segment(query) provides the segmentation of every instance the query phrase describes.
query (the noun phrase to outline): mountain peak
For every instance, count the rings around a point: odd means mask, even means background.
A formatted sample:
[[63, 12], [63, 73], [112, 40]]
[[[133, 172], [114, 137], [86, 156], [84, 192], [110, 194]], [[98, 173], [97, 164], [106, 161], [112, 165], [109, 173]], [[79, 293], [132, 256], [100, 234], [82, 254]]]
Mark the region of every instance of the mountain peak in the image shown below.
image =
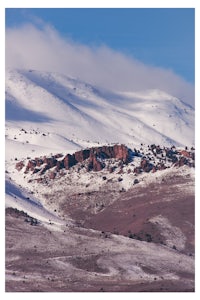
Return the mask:
[[[113, 91], [108, 91], [95, 87], [80, 80], [57, 73], [53, 72], [46, 72], [34, 70], [7, 70], [6, 83], [6, 125], [8, 142], [17, 145], [17, 147], [26, 149], [23, 143], [28, 142], [30, 148], [35, 151], [40, 148], [43, 154], [43, 149], [49, 149], [49, 153], [55, 150], [77, 150], [89, 146], [95, 146], [99, 144], [119, 143], [123, 143], [131, 147], [142, 142], [149, 144], [153, 143], [163, 145], [190, 146], [194, 145], [194, 109], [190, 107], [177, 98], [158, 89], [132, 92], [125, 92], [121, 93]], [[40, 137], [33, 134], [33, 129], [45, 135], [45, 139]], [[27, 132], [26, 136], [20, 131], [23, 127]]]

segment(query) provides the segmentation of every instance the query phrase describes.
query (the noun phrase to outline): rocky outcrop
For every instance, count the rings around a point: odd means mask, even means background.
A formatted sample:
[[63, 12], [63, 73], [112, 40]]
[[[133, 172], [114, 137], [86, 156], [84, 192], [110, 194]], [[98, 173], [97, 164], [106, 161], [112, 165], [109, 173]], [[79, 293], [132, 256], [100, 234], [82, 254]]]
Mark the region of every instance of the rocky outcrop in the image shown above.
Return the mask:
[[76, 161], [78, 162], [82, 162], [87, 159], [89, 158], [91, 150], [89, 149], [84, 149], [86, 150], [81, 150], [77, 152], [75, 152], [74, 156]]
[[24, 163], [21, 161], [17, 163], [16, 164], [15, 166], [18, 171], [21, 171], [24, 166]]
[[[118, 174], [122, 174], [126, 172], [130, 174], [132, 172], [138, 175], [143, 172], [149, 173], [150, 172], [154, 173], [159, 170], [163, 170], [171, 166], [180, 167], [186, 165], [190, 167], [194, 167], [195, 154], [194, 149], [188, 150], [188, 148], [184, 150], [177, 150], [173, 145], [171, 148], [163, 147], [153, 144], [151, 144], [145, 154], [142, 146], [138, 151], [135, 147], [133, 152], [124, 145], [117, 145], [109, 146], [94, 147], [78, 151], [72, 154], [66, 154], [65, 156], [61, 154], [54, 155], [50, 157], [46, 157], [46, 156], [29, 160], [26, 166], [24, 162], [22, 161], [16, 163], [16, 170], [21, 171], [24, 167], [24, 173], [32, 172], [32, 174], [38, 174], [39, 176], [45, 174], [48, 170], [48, 178], [54, 179], [59, 171], [59, 176], [65, 173], [64, 170], [67, 170], [78, 164], [78, 171], [85, 167], [87, 172], [92, 171], [99, 172], [107, 166], [107, 170], [111, 173], [117, 169]], [[124, 165], [132, 161], [134, 167], [134, 156], [141, 160], [139, 164], [135, 165], [134, 169], [125, 170]], [[115, 159], [114, 165], [110, 162], [106, 161], [108, 159]]]
[[[36, 158], [28, 161], [24, 173], [32, 172], [35, 173], [40, 172], [41, 175], [45, 173], [47, 170], [55, 167], [56, 172], [62, 169], [69, 169], [77, 164], [86, 161], [88, 158], [88, 171], [95, 171], [97, 172], [102, 170], [105, 166], [104, 159], [109, 159], [113, 158], [118, 160], [126, 164], [131, 160], [130, 150], [124, 145], [115, 145], [113, 146], [109, 146], [95, 147], [78, 151], [73, 154], [66, 154], [63, 159], [61, 159], [62, 155], [60, 154], [49, 157]], [[24, 163], [19, 161], [16, 165], [16, 169], [19, 171], [24, 167]], [[51, 173], [50, 178], [54, 177], [53, 173]]]
[[89, 159], [88, 169], [86, 170], [91, 171], [91, 170], [95, 171], [101, 171], [104, 167], [104, 166], [103, 162], [99, 159], [97, 155], [93, 154], [92, 153]]
[[89, 159], [88, 171], [89, 170], [99, 171], [103, 169], [104, 165], [101, 161], [105, 159], [114, 158], [120, 160], [124, 163], [128, 163], [130, 160], [130, 153], [128, 148], [124, 145], [116, 145], [112, 146], [93, 147], [89, 149], [81, 150], [71, 155], [72, 154], [67, 154], [64, 159], [64, 166], [67, 170], [78, 163], [85, 161], [87, 159]]
[[75, 155], [67, 154], [64, 158], [63, 162], [64, 164], [65, 169], [68, 169], [75, 165], [77, 162], [75, 158]]
[[152, 170], [153, 166], [147, 159], [142, 159], [140, 164], [140, 168], [145, 172], [150, 172]]

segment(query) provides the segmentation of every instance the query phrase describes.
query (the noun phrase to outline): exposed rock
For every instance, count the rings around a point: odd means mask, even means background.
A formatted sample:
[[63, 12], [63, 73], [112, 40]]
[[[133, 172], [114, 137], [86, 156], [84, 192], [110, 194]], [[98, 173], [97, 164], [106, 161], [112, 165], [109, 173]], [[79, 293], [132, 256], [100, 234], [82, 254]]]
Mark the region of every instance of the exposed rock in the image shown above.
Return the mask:
[[142, 159], [140, 165], [142, 169], [143, 169], [148, 166], [148, 161], [146, 159]]
[[156, 166], [153, 166], [152, 171], [152, 173], [155, 173], [157, 170]]
[[33, 169], [33, 174], [34, 174], [40, 171], [40, 169], [35, 167], [34, 171]]
[[[65, 154], [67, 155], [59, 154], [48, 157], [46, 156], [29, 160], [26, 166], [24, 173], [32, 172], [32, 174], [38, 173], [40, 175], [45, 174], [47, 170], [51, 170], [48, 175], [49, 179], [54, 179], [58, 171], [60, 176], [65, 174], [64, 168], [67, 170], [79, 163], [78, 171], [85, 167], [88, 172], [93, 171], [97, 172], [102, 170], [107, 164], [107, 169], [110, 173], [114, 172], [117, 167], [119, 175], [125, 172], [129, 174], [133, 171], [129, 168], [126, 170], [124, 165], [129, 163], [136, 156], [141, 158], [140, 164], [134, 168], [133, 172], [137, 175], [143, 172], [150, 172], [154, 173], [158, 170], [163, 170], [170, 166], [168, 165], [180, 167], [186, 165], [190, 167], [194, 167], [195, 154], [193, 150], [183, 149], [185, 150], [178, 150], [174, 147], [168, 148], [153, 144], [148, 147], [149, 152], [147, 153], [141, 152], [134, 147], [134, 153], [124, 145], [94, 147], [78, 151], [73, 154]], [[21, 161], [16, 164], [16, 169], [19, 171], [26, 165]], [[115, 166], [111, 160], [106, 164], [106, 159], [115, 159]]]
[[40, 173], [42, 175], [43, 174], [50, 168], [48, 164], [46, 164], [42, 169]]
[[109, 169], [109, 173], [113, 173], [115, 169], [115, 167], [110, 167]]
[[186, 151], [187, 150], [184, 150], [180, 151], [180, 154], [185, 157], [189, 157], [188, 158], [190, 157], [190, 152]]
[[102, 160], [110, 158], [114, 158], [120, 160], [124, 163], [128, 163], [130, 160], [130, 154], [128, 148], [124, 145], [115, 145], [113, 146], [112, 146], [93, 147], [89, 149], [81, 150], [72, 155], [67, 155], [64, 160], [64, 164], [67, 169], [76, 164], [79, 162], [83, 162], [85, 160], [89, 158], [88, 171], [94, 170], [95, 171], [101, 171], [104, 167]]
[[122, 160], [124, 163], [128, 163], [130, 160], [130, 156], [128, 148], [124, 145], [115, 145], [114, 147], [114, 151], [115, 155], [114, 158]]
[[23, 173], [28, 173], [30, 171], [34, 171], [34, 170], [36, 166], [36, 161], [34, 160], [29, 160], [27, 165], [26, 168], [25, 172]]
[[87, 159], [88, 159], [90, 155], [90, 150], [88, 149], [84, 149], [86, 150], [81, 150], [77, 152], [75, 152], [75, 160], [78, 162], [82, 162]]
[[136, 184], [140, 183], [139, 182], [138, 178], [137, 180], [136, 178], [133, 183]]
[[180, 159], [176, 162], [175, 166], [179, 166], [180, 167], [184, 165], [187, 165], [188, 161], [185, 157], [180, 157]]
[[160, 170], [165, 170], [167, 167], [163, 164], [165, 163], [161, 163], [157, 165], [157, 169]]
[[39, 167], [45, 162], [43, 160], [39, 158], [35, 158], [37, 168], [38, 167]]
[[23, 162], [21, 161], [17, 163], [16, 164], [15, 166], [18, 171], [22, 171], [20, 170], [25, 166]]
[[68, 154], [64, 157], [64, 166], [67, 170], [68, 169], [75, 165], [77, 162], [75, 158], [75, 155], [73, 154], [74, 155]]
[[142, 171], [143, 170], [139, 167], [135, 167], [134, 170], [135, 175], [136, 174], [140, 174]]
[[56, 171], [58, 171], [64, 168], [64, 160], [60, 161], [57, 161], [56, 166]]
[[118, 178], [118, 182], [120, 182], [124, 180], [122, 179], [124, 178], [120, 177]]
[[148, 172], [150, 172], [152, 170], [153, 166], [151, 163], [149, 163], [147, 159], [142, 159], [141, 163], [140, 164], [141, 169], [143, 169], [143, 171]]
[[54, 172], [50, 172], [49, 175], [50, 180], [51, 179], [55, 179], [56, 175], [56, 173]]
[[94, 155], [92, 153], [89, 160], [90, 170], [97, 171], [101, 171], [104, 167], [103, 163], [98, 159], [97, 155]]
[[55, 157], [53, 156], [49, 158], [44, 157], [43, 162], [44, 163], [48, 165], [48, 168], [52, 168], [52, 167], [56, 166], [57, 161]]

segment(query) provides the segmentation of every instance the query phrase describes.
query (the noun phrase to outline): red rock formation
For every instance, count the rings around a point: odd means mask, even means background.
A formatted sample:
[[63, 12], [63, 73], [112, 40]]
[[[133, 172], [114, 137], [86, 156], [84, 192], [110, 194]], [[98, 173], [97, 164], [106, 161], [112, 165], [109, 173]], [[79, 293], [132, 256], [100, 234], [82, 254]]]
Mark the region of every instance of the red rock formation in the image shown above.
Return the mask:
[[68, 169], [79, 162], [83, 162], [85, 160], [89, 158], [89, 161], [88, 170], [100, 171], [104, 167], [102, 162], [97, 159], [115, 158], [121, 160], [125, 163], [126, 163], [130, 160], [128, 148], [124, 145], [114, 145], [116, 146], [111, 146], [93, 147], [89, 149], [79, 151], [74, 153], [73, 155], [67, 154], [64, 159], [64, 165], [66, 169]]
[[89, 158], [90, 154], [90, 150], [88, 149], [84, 150], [81, 150], [77, 152], [75, 152], [75, 160], [78, 162], [82, 162], [88, 158]]
[[43, 160], [43, 163], [47, 164], [49, 168], [51, 168], [55, 166], [56, 166], [57, 161], [53, 155], [52, 157], [48, 158], [45, 157]]
[[146, 159], [142, 159], [140, 165], [141, 168], [143, 169], [147, 167], [148, 165], [148, 161]]
[[175, 166], [179, 166], [180, 167], [187, 164], [188, 162], [188, 161], [185, 157], [181, 157], [177, 163], [176, 162]]
[[58, 171], [64, 168], [64, 160], [60, 160], [62, 161], [57, 161], [56, 166], [56, 171]]
[[68, 169], [75, 165], [77, 162], [75, 158], [75, 157], [74, 153], [73, 155], [67, 154], [64, 158], [64, 165], [65, 169]]
[[21, 161], [17, 163], [16, 164], [15, 166], [18, 171], [22, 171], [20, 170], [24, 167], [24, 163]]
[[190, 157], [190, 152], [186, 151], [187, 150], [184, 150], [180, 151], [180, 154], [185, 157], [189, 157], [188, 158]]
[[93, 170], [96, 171], [101, 171], [102, 170], [104, 166], [103, 165], [98, 159], [95, 155], [93, 158], [92, 165], [93, 163]]
[[36, 166], [36, 161], [34, 160], [29, 160], [27, 165], [26, 168], [25, 172], [23, 173], [28, 173], [30, 171], [34, 171], [34, 170]]
[[[121, 164], [130, 162], [130, 156], [128, 148], [124, 145], [116, 145], [112, 146], [92, 147], [93, 148], [78, 151], [73, 154], [67, 154], [63, 159], [57, 160], [64, 155], [60, 154], [50, 157], [35, 158], [34, 160], [29, 160], [26, 168], [25, 173], [31, 171], [34, 173], [39, 172], [43, 174], [49, 169], [56, 167], [56, 171], [59, 171], [64, 168], [68, 169], [72, 167], [77, 164], [89, 159], [88, 170], [101, 171], [104, 167], [103, 159], [111, 158], [118, 159], [121, 163]], [[16, 164], [16, 167], [19, 171], [23, 167], [22, 162]], [[39, 167], [44, 164], [44, 166], [40, 172]]]
[[56, 173], [54, 172], [50, 172], [49, 177], [51, 179], [55, 179], [56, 175]]
[[156, 166], [153, 166], [152, 171], [152, 173], [155, 173], [157, 170]]
[[49, 165], [47, 163], [42, 169], [40, 173], [41, 175], [45, 173], [49, 168]]
[[124, 145], [115, 145], [113, 151], [114, 149], [114, 158], [122, 160], [124, 163], [128, 163], [130, 159], [129, 154], [128, 148]]
[[45, 162], [43, 160], [39, 158], [35, 158], [37, 168], [38, 167], [39, 167]]

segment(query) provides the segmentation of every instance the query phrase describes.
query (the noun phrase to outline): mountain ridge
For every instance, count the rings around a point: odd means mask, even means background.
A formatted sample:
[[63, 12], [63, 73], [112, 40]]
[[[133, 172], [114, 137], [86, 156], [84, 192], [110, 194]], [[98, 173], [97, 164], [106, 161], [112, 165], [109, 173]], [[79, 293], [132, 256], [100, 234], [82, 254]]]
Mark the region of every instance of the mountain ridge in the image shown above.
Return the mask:
[[75, 141], [81, 148], [85, 148], [84, 140], [95, 144], [97, 142], [103, 144], [111, 142], [130, 144], [140, 144], [141, 142], [161, 144], [161, 145], [194, 146], [194, 109], [180, 100], [161, 91], [155, 90], [132, 93], [116, 93], [112, 91], [101, 90], [79, 80], [73, 79], [66, 76], [51, 72], [41, 72], [30, 70], [7, 70], [6, 81], [6, 116], [8, 128], [19, 127], [24, 128], [28, 130], [35, 127], [44, 133], [49, 132], [56, 135], [64, 142], [64, 138]]

